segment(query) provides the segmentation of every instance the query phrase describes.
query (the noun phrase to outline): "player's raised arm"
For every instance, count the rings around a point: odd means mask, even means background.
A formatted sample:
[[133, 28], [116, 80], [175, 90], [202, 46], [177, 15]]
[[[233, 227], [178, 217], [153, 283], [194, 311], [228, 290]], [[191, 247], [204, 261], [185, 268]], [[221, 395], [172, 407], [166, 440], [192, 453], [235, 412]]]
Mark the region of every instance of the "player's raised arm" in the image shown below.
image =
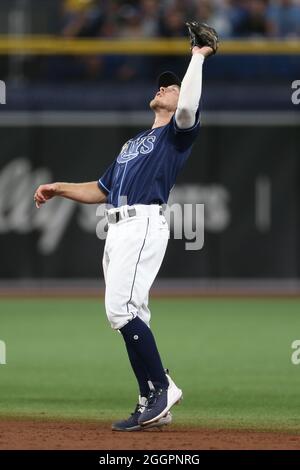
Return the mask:
[[46, 184], [39, 186], [34, 195], [34, 199], [37, 208], [38, 208], [49, 200], [56, 196], [61, 196], [73, 200], [77, 202], [91, 204], [96, 204], [105, 203], [108, 197], [101, 190], [98, 185], [98, 181], [82, 183], [65, 183], [59, 182], [50, 184]]
[[182, 82], [180, 92], [177, 109], [175, 114], [175, 118], [178, 128], [183, 129], [191, 128], [195, 124], [196, 114], [198, 109], [202, 91], [202, 69], [205, 58], [217, 52], [218, 44], [218, 36], [214, 29], [204, 24], [200, 24], [196, 22], [187, 23], [189, 30], [191, 44], [192, 56], [189, 66]]

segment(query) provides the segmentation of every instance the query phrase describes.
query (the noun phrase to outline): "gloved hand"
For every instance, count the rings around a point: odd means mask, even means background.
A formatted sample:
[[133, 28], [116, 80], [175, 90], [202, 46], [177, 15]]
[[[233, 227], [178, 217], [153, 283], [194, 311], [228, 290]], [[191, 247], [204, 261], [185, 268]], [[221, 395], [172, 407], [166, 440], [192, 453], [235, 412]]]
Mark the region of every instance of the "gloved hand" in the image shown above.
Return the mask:
[[204, 23], [200, 23], [196, 21], [192, 21], [190, 22], [186, 22], [186, 26], [188, 27], [190, 36], [191, 50], [195, 46], [202, 47], [206, 46], [212, 49], [211, 56], [217, 52], [219, 44], [219, 40], [217, 32], [206, 24]]

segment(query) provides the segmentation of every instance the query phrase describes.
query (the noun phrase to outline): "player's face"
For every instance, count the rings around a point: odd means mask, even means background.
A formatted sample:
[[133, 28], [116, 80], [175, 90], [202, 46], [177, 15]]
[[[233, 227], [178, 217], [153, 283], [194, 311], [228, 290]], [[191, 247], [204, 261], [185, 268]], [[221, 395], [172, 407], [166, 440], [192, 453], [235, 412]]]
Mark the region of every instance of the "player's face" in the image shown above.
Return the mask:
[[160, 87], [159, 91], [156, 93], [155, 97], [151, 100], [150, 104], [150, 108], [154, 111], [160, 109], [164, 109], [171, 112], [175, 112], [177, 107], [179, 96], [180, 88], [176, 85], [171, 85], [167, 87]]

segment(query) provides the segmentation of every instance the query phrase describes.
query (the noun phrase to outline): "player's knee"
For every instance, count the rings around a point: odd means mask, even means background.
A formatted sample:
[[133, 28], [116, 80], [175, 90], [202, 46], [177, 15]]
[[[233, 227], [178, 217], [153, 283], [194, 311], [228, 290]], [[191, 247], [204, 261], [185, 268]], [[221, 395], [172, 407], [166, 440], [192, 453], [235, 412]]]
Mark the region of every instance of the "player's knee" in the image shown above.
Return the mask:
[[133, 318], [133, 316], [127, 308], [126, 302], [116, 296], [116, 297], [109, 295], [105, 295], [105, 303], [106, 313], [108, 320], [110, 324], [113, 329], [117, 330], [123, 327], [127, 322]]
[[110, 324], [113, 329], [117, 330], [122, 327], [120, 326], [119, 325], [119, 319], [117, 315], [113, 312], [110, 310], [106, 309], [106, 313], [108, 320]]

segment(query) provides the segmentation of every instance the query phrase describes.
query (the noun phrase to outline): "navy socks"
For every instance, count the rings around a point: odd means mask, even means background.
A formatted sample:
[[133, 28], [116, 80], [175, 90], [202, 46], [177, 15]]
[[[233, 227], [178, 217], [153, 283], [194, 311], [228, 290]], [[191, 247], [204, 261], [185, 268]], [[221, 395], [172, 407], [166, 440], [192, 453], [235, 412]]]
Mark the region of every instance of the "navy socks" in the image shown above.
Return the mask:
[[130, 342], [125, 342], [129, 359], [133, 370], [139, 385], [140, 393], [141, 397], [148, 397], [150, 390], [148, 382], [150, 379], [142, 361], [136, 353], [134, 348]]
[[[120, 329], [126, 344], [128, 350], [134, 350], [135, 354], [143, 365], [147, 373], [155, 388], [160, 388], [167, 389], [169, 384], [167, 379], [155, 341], [154, 337], [150, 329], [139, 317], [135, 317], [134, 319], [128, 322], [125, 326]], [[144, 372], [140, 376], [141, 367], [133, 367], [135, 374], [139, 375], [138, 382], [143, 381], [142, 376], [145, 377]], [[132, 354], [129, 361], [134, 360], [135, 365], [137, 365]]]

